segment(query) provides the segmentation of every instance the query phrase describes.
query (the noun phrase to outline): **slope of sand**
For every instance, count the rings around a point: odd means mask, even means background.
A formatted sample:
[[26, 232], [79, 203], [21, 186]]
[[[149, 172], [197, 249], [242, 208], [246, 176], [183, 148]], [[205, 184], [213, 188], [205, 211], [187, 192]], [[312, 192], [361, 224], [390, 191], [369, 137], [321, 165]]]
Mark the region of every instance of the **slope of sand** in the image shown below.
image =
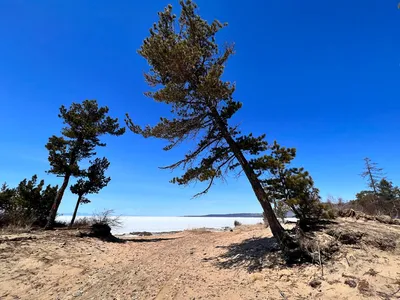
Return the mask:
[[[89, 238], [78, 238], [75, 231], [60, 230], [51, 232], [36, 232], [16, 235], [4, 234], [0, 235], [0, 299], [222, 299], [400, 299], [400, 247], [386, 252], [365, 244], [344, 245], [334, 259], [323, 265], [323, 278], [321, 266], [316, 265], [286, 266], [280, 259], [270, 232], [261, 225], [240, 227], [231, 232], [190, 231], [158, 236], [127, 238], [125, 243], [111, 243]], [[338, 226], [342, 228], [349, 227], [379, 235], [388, 234], [399, 244], [400, 226], [390, 226], [372, 222], [348, 220], [341, 219]], [[318, 279], [320, 284], [313, 288], [309, 283], [314, 279]]]

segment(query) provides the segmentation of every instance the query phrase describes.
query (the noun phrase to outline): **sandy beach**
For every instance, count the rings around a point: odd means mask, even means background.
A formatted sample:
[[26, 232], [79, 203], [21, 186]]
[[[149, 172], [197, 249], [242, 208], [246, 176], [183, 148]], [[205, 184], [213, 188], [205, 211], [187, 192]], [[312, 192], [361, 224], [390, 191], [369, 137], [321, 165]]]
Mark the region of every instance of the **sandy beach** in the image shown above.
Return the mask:
[[[92, 238], [79, 238], [76, 230], [41, 231], [15, 234], [3, 233], [0, 237], [0, 299], [191, 299], [396, 299], [400, 299], [400, 255], [399, 248], [384, 251], [369, 245], [344, 245], [332, 260], [323, 265], [323, 271], [318, 264], [303, 264], [299, 266], [286, 266], [280, 258], [270, 231], [261, 225], [247, 225], [223, 232], [200, 230], [190, 230], [177, 233], [145, 237], [123, 236], [125, 242], [111, 243]], [[387, 234], [399, 244], [400, 226], [347, 219], [340, 219], [340, 227], [350, 226], [374, 235]]]

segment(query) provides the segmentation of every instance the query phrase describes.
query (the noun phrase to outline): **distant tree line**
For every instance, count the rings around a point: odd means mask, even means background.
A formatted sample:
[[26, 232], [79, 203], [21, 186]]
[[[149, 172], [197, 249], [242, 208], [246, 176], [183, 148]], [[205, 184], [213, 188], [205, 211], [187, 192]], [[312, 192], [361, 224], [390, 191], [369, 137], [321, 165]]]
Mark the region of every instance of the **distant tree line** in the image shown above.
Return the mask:
[[368, 158], [364, 158], [365, 163], [364, 172], [360, 175], [367, 181], [368, 190], [363, 190], [356, 194], [356, 199], [346, 202], [340, 199], [337, 204], [338, 209], [352, 209], [363, 212], [370, 215], [387, 215], [393, 218], [400, 218], [400, 188], [396, 186], [384, 176], [383, 169], [377, 167], [377, 164], [373, 162]]

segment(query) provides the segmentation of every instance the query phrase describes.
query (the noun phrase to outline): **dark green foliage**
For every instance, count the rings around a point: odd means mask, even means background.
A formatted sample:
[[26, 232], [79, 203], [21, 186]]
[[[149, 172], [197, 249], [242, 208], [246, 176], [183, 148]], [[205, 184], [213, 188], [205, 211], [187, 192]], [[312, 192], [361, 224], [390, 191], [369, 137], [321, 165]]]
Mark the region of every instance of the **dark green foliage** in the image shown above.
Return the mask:
[[[197, 140], [197, 146], [180, 161], [167, 167], [172, 169], [182, 167], [186, 169], [184, 176], [173, 178], [172, 183], [185, 184], [194, 181], [209, 181], [208, 187], [198, 195], [207, 192], [215, 179], [223, 176], [225, 170], [234, 167], [234, 156], [230, 150], [218, 125], [212, 111], [218, 109], [221, 120], [226, 125], [228, 119], [241, 107], [240, 103], [233, 101], [232, 96], [235, 86], [227, 82], [223, 82], [220, 78], [223, 72], [225, 63], [233, 51], [233, 47], [228, 47], [221, 52], [214, 40], [214, 35], [224, 26], [217, 21], [210, 24], [195, 14], [195, 3], [189, 2], [181, 2], [182, 8], [181, 16], [176, 21], [176, 16], [172, 14], [172, 7], [168, 6], [163, 12], [159, 13], [160, 20], [150, 31], [150, 37], [146, 38], [139, 52], [152, 66], [150, 72], [145, 75], [147, 83], [151, 86], [162, 86], [158, 90], [145, 93], [151, 98], [171, 105], [171, 111], [176, 117], [172, 119], [161, 118], [160, 123], [153, 127], [148, 126], [142, 129], [127, 118], [130, 129], [147, 137], [163, 138], [170, 142], [163, 150], [169, 150], [187, 138]], [[234, 137], [239, 134], [234, 128], [227, 128]], [[201, 160], [197, 161], [202, 156]]]
[[286, 211], [285, 206], [289, 207], [295, 214], [297, 218], [303, 221], [312, 220], [316, 220], [320, 218], [323, 212], [323, 206], [321, 203], [318, 189], [314, 187], [314, 183], [309, 173], [302, 168], [289, 167], [290, 163], [295, 157], [297, 149], [281, 147], [276, 141], [270, 148], [270, 154], [262, 157], [253, 163], [254, 167], [258, 172], [261, 177], [268, 176], [263, 181], [264, 187], [269, 197], [275, 204], [280, 216]]
[[110, 164], [106, 158], [101, 159], [97, 158], [95, 160], [90, 162], [90, 166], [85, 173], [83, 178], [78, 179], [77, 183], [71, 186], [71, 192], [78, 195], [78, 199], [73, 215], [70, 225], [71, 227], [74, 223], [78, 208], [80, 204], [90, 203], [90, 200], [84, 197], [89, 194], [93, 194], [97, 193], [108, 184], [111, 178], [105, 176], [105, 172], [108, 168]]
[[99, 137], [106, 134], [119, 136], [125, 132], [125, 128], [120, 128], [117, 118], [113, 119], [107, 115], [109, 110], [108, 107], [98, 107], [97, 100], [86, 100], [81, 103], [73, 103], [68, 110], [65, 106], [61, 106], [59, 115], [65, 125], [62, 129], [62, 137], [54, 136], [50, 137], [46, 147], [49, 151], [49, 160], [51, 169], [47, 172], [63, 176], [66, 174], [70, 174], [74, 176], [80, 176], [82, 171], [79, 168], [78, 164], [82, 159], [89, 158], [96, 154], [95, 151], [96, 146], [104, 147], [106, 144], [100, 141]]
[[125, 128], [120, 128], [117, 117], [114, 119], [108, 116], [109, 107], [99, 107], [96, 100], [86, 100], [81, 103], [73, 103], [69, 109], [61, 105], [59, 117], [62, 118], [65, 125], [62, 129], [62, 137], [54, 136], [50, 137], [46, 147], [49, 151], [50, 173], [64, 177], [63, 183], [55, 199], [46, 227], [51, 228], [63, 196], [64, 192], [68, 185], [71, 176], [79, 177], [84, 175], [85, 171], [79, 168], [79, 162], [89, 158], [96, 154], [95, 151], [96, 147], [103, 147], [107, 145], [100, 140], [100, 136], [108, 134], [117, 136], [121, 135], [125, 132]]
[[106, 158], [96, 158], [95, 160], [90, 162], [90, 165], [88, 169], [85, 173], [83, 178], [78, 179], [77, 183], [71, 186], [71, 192], [77, 195], [84, 195], [97, 193], [108, 184], [111, 178], [105, 176], [105, 172], [108, 168], [110, 164]]
[[43, 179], [39, 183], [35, 174], [31, 180], [23, 179], [16, 188], [9, 188], [4, 184], [0, 191], [0, 209], [4, 223], [15, 225], [31, 225], [44, 226], [47, 220], [47, 217], [49, 213], [55, 197], [57, 193], [58, 186], [45, 186]]
[[182, 11], [179, 19], [172, 12], [172, 7], [168, 6], [164, 11], [159, 13], [160, 20], [150, 31], [150, 36], [146, 38], [139, 52], [151, 65], [150, 72], [144, 75], [149, 86], [160, 88], [156, 91], [150, 91], [145, 94], [157, 101], [170, 104], [174, 119], [161, 118], [159, 123], [153, 127], [147, 126], [143, 129], [133, 123], [127, 115], [127, 124], [133, 132], [141, 134], [145, 137], [153, 137], [165, 139], [170, 142], [163, 150], [170, 150], [186, 139], [192, 139], [196, 141], [197, 145], [194, 150], [187, 153], [183, 159], [167, 167], [173, 169], [181, 166], [187, 171], [180, 177], [173, 178], [171, 182], [184, 185], [193, 181], [209, 182], [208, 187], [198, 195], [207, 192], [216, 178], [222, 177], [226, 171], [234, 169], [240, 165], [235, 160], [235, 156], [225, 138], [227, 134], [235, 139], [239, 149], [244, 153], [257, 154], [264, 149], [262, 137], [256, 138], [251, 135], [241, 136], [237, 128], [228, 126], [228, 119], [241, 107], [241, 103], [234, 101], [232, 95], [235, 89], [234, 85], [221, 79], [225, 67], [225, 63], [233, 52], [233, 46], [228, 46], [221, 51], [215, 41], [215, 34], [225, 26], [218, 21], [213, 21], [210, 25], [195, 13], [196, 6], [192, 1], [181, 2]]
[[392, 201], [400, 198], [400, 191], [399, 187], [395, 186], [392, 185], [394, 184], [384, 178], [379, 181], [379, 182], [377, 186], [378, 196], [386, 200], [387, 201]]
[[0, 211], [4, 211], [8, 210], [11, 206], [12, 205], [11, 201], [13, 197], [15, 194], [15, 189], [9, 188], [9, 186], [5, 183], [3, 183], [0, 190]]
[[154, 126], [139, 127], [127, 114], [126, 122], [129, 128], [135, 133], [148, 137], [164, 139], [169, 142], [164, 150], [170, 150], [184, 141], [191, 139], [196, 146], [185, 155], [183, 159], [165, 168], [172, 169], [180, 167], [185, 170], [183, 175], [172, 179], [173, 183], [184, 185], [198, 181], [208, 183], [205, 189], [196, 195], [197, 196], [208, 192], [216, 179], [223, 178], [227, 172], [235, 170], [239, 173], [243, 171], [248, 179], [259, 202], [263, 209], [271, 229], [280, 244], [285, 247], [293, 247], [293, 241], [278, 222], [265, 192], [255, 172], [260, 154], [268, 149], [264, 134], [256, 138], [253, 134], [242, 135], [237, 126], [229, 124], [229, 120], [243, 105], [232, 98], [236, 85], [222, 79], [226, 63], [234, 52], [233, 45], [228, 45], [221, 49], [216, 42], [214, 35], [227, 25], [216, 21], [209, 23], [201, 18], [196, 12], [196, 5], [191, 1], [180, 1], [181, 11], [179, 18], [173, 14], [171, 4], [159, 13], [159, 21], [154, 25], [139, 51], [140, 55], [145, 58], [151, 67], [145, 78], [152, 90], [145, 94], [156, 101], [168, 104], [171, 109], [172, 118], [160, 118], [160, 122]]
[[234, 224], [235, 227], [243, 225], [242, 224], [242, 223], [236, 220], [235, 219]]

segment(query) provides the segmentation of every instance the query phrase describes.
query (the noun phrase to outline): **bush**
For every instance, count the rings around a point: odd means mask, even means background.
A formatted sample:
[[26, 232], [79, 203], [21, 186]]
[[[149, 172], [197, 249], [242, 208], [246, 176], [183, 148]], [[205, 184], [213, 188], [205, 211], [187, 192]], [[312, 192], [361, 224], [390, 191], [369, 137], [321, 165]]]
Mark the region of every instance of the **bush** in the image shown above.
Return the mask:
[[235, 227], [243, 225], [242, 224], [242, 223], [236, 220], [235, 219], [234, 224]]
[[43, 179], [39, 183], [35, 174], [30, 180], [25, 179], [15, 188], [10, 188], [4, 183], [0, 189], [0, 211], [1, 215], [0, 222], [0, 226], [12, 225], [15, 226], [43, 226], [46, 224], [49, 213], [58, 190], [58, 186], [45, 186]]
[[101, 212], [96, 212], [90, 217], [77, 218], [74, 223], [72, 227], [73, 228], [87, 228], [99, 225], [106, 225], [110, 227], [110, 228], [114, 227], [120, 227], [122, 226], [122, 222], [118, 216], [112, 216], [113, 210], [105, 210]]
[[67, 227], [67, 222], [58, 220], [55, 220], [53, 224], [53, 227], [56, 228], [63, 228]]
[[95, 224], [91, 225], [91, 229], [90, 236], [100, 238], [108, 238], [112, 236], [111, 232], [111, 228], [108, 224], [104, 223], [93, 223]]
[[87, 217], [82, 217], [84, 218], [78, 218], [75, 220], [73, 225], [72, 228], [85, 228], [89, 227], [93, 224], [93, 220], [92, 219]]
[[90, 221], [92, 226], [96, 224], [103, 224], [107, 225], [112, 228], [113, 227], [121, 227], [123, 223], [122, 222], [119, 216], [112, 216], [112, 215], [114, 211], [112, 210], [105, 210], [103, 211], [94, 213]]
[[337, 213], [334, 209], [327, 206], [324, 206], [324, 207], [321, 217], [323, 219], [335, 219], [337, 217]]

